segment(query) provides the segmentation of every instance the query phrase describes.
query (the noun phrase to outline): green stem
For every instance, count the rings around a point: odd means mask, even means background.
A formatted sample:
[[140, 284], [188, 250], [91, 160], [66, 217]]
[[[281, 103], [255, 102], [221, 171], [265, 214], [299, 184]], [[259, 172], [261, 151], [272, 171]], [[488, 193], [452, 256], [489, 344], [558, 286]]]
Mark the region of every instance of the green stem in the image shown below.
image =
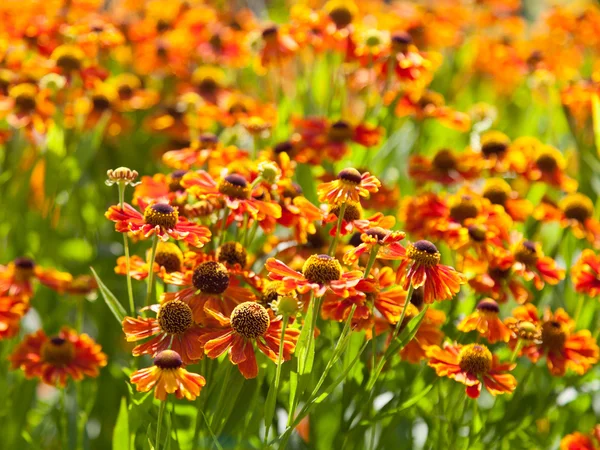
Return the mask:
[[166, 400], [164, 401], [160, 401], [159, 409], [158, 414], [157, 429], [156, 433], [155, 448], [156, 450], [160, 450], [160, 435], [163, 418], [166, 404]]
[[511, 356], [510, 362], [513, 363], [516, 359], [523, 345], [523, 341], [522, 339], [518, 339], [517, 343], [513, 352]]
[[61, 441], [63, 448], [69, 448], [67, 435], [68, 419], [66, 404], [66, 386], [60, 389], [60, 431]]
[[[133, 295], [131, 276], [130, 258], [130, 254], [127, 233], [123, 233], [124, 247], [125, 254], [126, 260], [126, 271], [127, 285], [128, 297], [129, 301], [130, 313], [135, 316], [135, 307]], [[118, 183], [119, 197], [119, 204], [122, 211], [124, 207], [124, 199], [125, 183]]]
[[584, 295], [580, 293], [579, 297], [576, 311], [574, 317], [574, 321], [576, 325], [577, 323], [579, 318], [583, 307], [584, 299]]
[[217, 402], [215, 406], [215, 413], [211, 421], [211, 427], [216, 430], [219, 434], [221, 417], [220, 418], [221, 406], [222, 402], [225, 395], [225, 391], [229, 388], [229, 381], [233, 365], [229, 361], [224, 361], [227, 365], [225, 376], [223, 381]]
[[227, 230], [226, 224], [227, 224], [228, 211], [229, 211], [228, 207], [225, 207], [223, 213], [221, 228], [219, 232], [219, 242], [218, 240], [219, 245], [216, 246], [215, 251], [217, 250], [219, 246], [223, 244], [225, 241]]
[[373, 266], [378, 254], [379, 246], [377, 243], [376, 245], [374, 245], [370, 252], [369, 259], [365, 268], [365, 271], [363, 277], [365, 279], [367, 279], [370, 272]]
[[157, 247], [159, 240], [158, 235], [154, 234], [153, 242], [149, 264], [149, 270], [146, 301], [146, 306], [149, 306], [151, 299], [153, 291], [154, 283], [154, 270], [153, 270], [156, 254]]
[[76, 303], [77, 301], [77, 311], [76, 328], [79, 334], [83, 331], [84, 315], [84, 306], [85, 298], [82, 296], [77, 296]]
[[337, 243], [340, 233], [345, 212], [346, 206], [346, 201], [341, 206], [338, 215], [338, 219], [336, 227], [336, 233], [330, 245], [328, 252], [328, 256], [333, 256], [337, 247]]
[[[287, 328], [289, 317], [284, 315], [282, 322], [281, 336], [280, 338], [278, 359], [274, 384], [274, 397], [276, 400], [279, 390], [281, 374], [281, 369], [283, 361], [283, 354], [285, 338], [285, 332]], [[265, 445], [268, 441], [269, 431], [271, 426], [271, 422], [265, 424], [266, 429], [265, 432]]]

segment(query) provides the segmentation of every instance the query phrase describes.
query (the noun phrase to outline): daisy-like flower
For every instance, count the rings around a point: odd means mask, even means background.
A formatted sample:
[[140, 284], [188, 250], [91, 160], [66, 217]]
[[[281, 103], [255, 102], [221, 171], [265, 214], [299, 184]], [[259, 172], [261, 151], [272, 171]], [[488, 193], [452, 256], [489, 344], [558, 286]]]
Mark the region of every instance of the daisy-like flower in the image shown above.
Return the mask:
[[580, 257], [571, 269], [571, 275], [574, 287], [577, 292], [584, 293], [588, 296], [593, 297], [600, 295], [600, 258], [592, 249], [584, 249]]
[[153, 338], [137, 346], [132, 350], [132, 354], [136, 356], [147, 354], [155, 356], [161, 351], [169, 349], [175, 350], [180, 355], [185, 364], [194, 363], [203, 357], [203, 350], [197, 343], [200, 333], [200, 328], [195, 322], [195, 318], [192, 309], [187, 302], [179, 300], [170, 300], [149, 308], [157, 313], [157, 318], [125, 317], [122, 323], [127, 342], [134, 342], [151, 337]]
[[359, 270], [344, 272], [339, 262], [336, 258], [326, 255], [312, 255], [303, 263], [302, 272], [298, 272], [292, 269], [282, 262], [274, 258], [269, 258], [266, 263], [266, 267], [269, 272], [269, 277], [273, 280], [281, 281], [280, 293], [285, 294], [295, 290], [302, 294], [312, 291], [317, 297], [321, 297], [329, 290], [340, 296], [345, 297], [349, 295], [351, 290], [355, 288], [362, 276], [362, 272]]
[[349, 265], [355, 263], [363, 253], [370, 252], [376, 247], [378, 255], [380, 254], [384, 257], [385, 254], [391, 252], [392, 254], [402, 250], [395, 248], [402, 246], [398, 243], [405, 238], [405, 233], [401, 231], [395, 231], [387, 230], [381, 227], [373, 227], [364, 231], [361, 235], [361, 243], [347, 252], [344, 256], [344, 263]]
[[519, 198], [518, 193], [512, 190], [511, 186], [503, 179], [499, 178], [491, 178], [486, 179], [482, 194], [483, 197], [489, 200], [492, 204], [502, 206], [508, 215], [514, 220], [520, 222], [524, 222], [530, 215], [533, 209], [532, 204], [527, 199]]
[[205, 379], [201, 375], [189, 372], [183, 368], [184, 363], [181, 357], [176, 351], [170, 350], [164, 350], [157, 354], [154, 360], [154, 366], [138, 370], [131, 374], [130, 379], [131, 383], [136, 385], [137, 392], [147, 392], [154, 389], [154, 397], [162, 401], [166, 400], [168, 394], [174, 394], [179, 399], [185, 398], [190, 401], [195, 399], [199, 396], [202, 389], [206, 383]]
[[178, 208], [165, 203], [158, 203], [147, 205], [140, 200], [138, 205], [145, 212], [141, 213], [126, 202], [123, 208], [117, 205], [110, 207], [105, 216], [114, 222], [116, 231], [124, 233], [128, 232], [143, 239], [156, 235], [163, 241], [167, 241], [170, 237], [176, 240], [182, 240], [195, 247], [201, 247], [210, 240], [211, 233], [208, 228], [191, 222], [179, 215]]
[[130, 185], [134, 186], [139, 184], [135, 182], [139, 174], [136, 170], [132, 170], [126, 167], [119, 167], [116, 169], [109, 169], [107, 172], [107, 179], [105, 183], [109, 186], [116, 184]]
[[173, 204], [183, 204], [188, 196], [181, 184], [181, 179], [188, 172], [185, 170], [176, 170], [168, 174], [158, 173], [151, 177], [147, 176], [142, 177], [141, 181], [136, 185], [133, 196], [133, 203], [136, 204], [140, 198], [146, 204], [154, 202], [159, 202]]
[[16, 335], [19, 330], [21, 318], [26, 314], [29, 309], [29, 301], [27, 297], [13, 296], [0, 296], [0, 340], [10, 338]]
[[465, 318], [458, 324], [457, 329], [463, 332], [469, 332], [475, 330], [492, 344], [500, 341], [507, 342], [510, 340], [512, 334], [510, 330], [502, 321], [499, 317], [499, 309], [498, 304], [492, 299], [488, 298], [479, 302], [474, 312]]
[[107, 364], [107, 357], [101, 350], [101, 346], [97, 344], [86, 334], [79, 335], [73, 330], [63, 326], [58, 335], [49, 337], [41, 330], [29, 335], [25, 336], [23, 342], [19, 344], [9, 358], [13, 370], [19, 368], [23, 370], [27, 378], [40, 378], [44, 383], [56, 386], [65, 387], [69, 377], [76, 381], [80, 381], [86, 376], [96, 378], [99, 374], [99, 369]]
[[541, 290], [544, 286], [546, 282], [554, 286], [565, 277], [565, 270], [557, 268], [556, 262], [552, 258], [543, 255], [540, 244], [527, 240], [520, 240], [513, 248], [513, 254], [514, 260], [513, 269], [515, 273], [521, 276], [527, 281], [533, 280], [536, 289]]
[[517, 365], [508, 363], [500, 363], [496, 355], [492, 354], [484, 344], [473, 344], [465, 345], [445, 343], [443, 347], [431, 346], [426, 349], [426, 355], [429, 359], [428, 365], [436, 370], [437, 376], [445, 376], [465, 385], [467, 395], [472, 398], [478, 398], [483, 384], [490, 393], [494, 396], [501, 394], [513, 392], [517, 384], [515, 377], [508, 373]]
[[0, 296], [22, 296], [31, 297], [33, 294], [33, 280], [37, 280], [42, 284], [58, 292], [64, 292], [67, 286], [72, 280], [73, 277], [69, 274], [64, 272], [60, 272], [54, 269], [48, 269], [38, 266], [32, 259], [25, 257], [19, 257], [12, 262], [5, 266], [0, 265]]
[[559, 150], [549, 145], [538, 145], [529, 166], [525, 172], [528, 178], [533, 181], [541, 181], [553, 186], [561, 189], [566, 192], [572, 192], [576, 190], [578, 185], [577, 181], [567, 176], [565, 172], [567, 164], [563, 156]]
[[[231, 313], [229, 317], [217, 313], [213, 315], [221, 324], [222, 329], [204, 329], [199, 341], [208, 357], [217, 358], [228, 350], [230, 362], [238, 367], [241, 374], [247, 379], [255, 378], [258, 374], [258, 367], [253, 343], [270, 359], [276, 363], [280, 361], [279, 347], [282, 330], [281, 318], [277, 318], [268, 310], [258, 303], [252, 302], [246, 302], [238, 305]], [[284, 338], [283, 353], [280, 358], [285, 361], [289, 360], [295, 349], [300, 332], [298, 329], [286, 328]]]
[[[174, 243], [160, 241], [157, 246], [153, 271], [162, 278], [165, 274], [182, 271], [184, 268], [184, 255], [180, 248]], [[130, 256], [130, 271], [131, 277], [137, 280], [143, 280], [147, 278], [149, 273], [149, 262], [136, 255]], [[127, 275], [127, 260], [125, 256], [122, 256], [117, 259], [117, 265], [114, 272], [121, 275]]]
[[262, 67], [267, 67], [271, 65], [280, 65], [292, 58], [298, 49], [298, 43], [290, 36], [286, 30], [283, 30], [279, 27], [274, 25], [266, 28], [262, 31], [263, 46], [261, 50], [260, 59]]
[[361, 197], [367, 197], [372, 193], [376, 193], [381, 185], [379, 180], [368, 172], [361, 173], [357, 170], [353, 168], [346, 168], [339, 172], [336, 180], [320, 184], [317, 188], [319, 201], [334, 205], [344, 203], [348, 201], [359, 202]]
[[[381, 212], [376, 213], [369, 217], [363, 219], [363, 209], [360, 203], [351, 201], [345, 202], [344, 215], [341, 222], [340, 233], [343, 236], [353, 232], [363, 232], [368, 229], [376, 227], [387, 228], [391, 228], [395, 223], [395, 218], [392, 216], [384, 216]], [[323, 223], [337, 223], [341, 212], [341, 205], [337, 204], [330, 207], [328, 214], [324, 214], [322, 219]], [[333, 226], [330, 230], [330, 235], [334, 237], [337, 233], [337, 227]]]
[[561, 439], [560, 446], [560, 450], [598, 450], [600, 447], [600, 425], [596, 425], [590, 434], [585, 434], [578, 432], [572, 433], [565, 436]]
[[409, 162], [409, 176], [415, 180], [417, 184], [423, 184], [430, 181], [448, 185], [466, 181], [474, 180], [480, 176], [482, 169], [482, 165], [480, 161], [479, 155], [471, 151], [458, 154], [447, 148], [444, 148], [437, 151], [432, 158], [420, 155], [411, 156]]
[[409, 244], [407, 248], [398, 245], [393, 248], [387, 248], [384, 256], [388, 259], [400, 259], [401, 262], [396, 275], [397, 282], [401, 283], [404, 289], [408, 290], [411, 284], [415, 290], [423, 285], [424, 291], [424, 302], [430, 304], [436, 301], [449, 300], [460, 291], [460, 285], [466, 283], [466, 277], [451, 267], [440, 264], [441, 255], [434, 244], [426, 240], [420, 240]]
[[[526, 356], [535, 364], [541, 357], [546, 356], [546, 362], [551, 374], [555, 376], [564, 376], [568, 367], [581, 376], [587, 372], [592, 366], [598, 362], [600, 353], [598, 345], [589, 330], [575, 331], [575, 323], [561, 307], [553, 313], [547, 309], [542, 320], [539, 316], [535, 306], [530, 303], [516, 308], [513, 312], [513, 317], [518, 320], [528, 321], [541, 328], [541, 340], [530, 342], [521, 348], [520, 354]], [[510, 342], [512, 347], [516, 346], [516, 339]]]

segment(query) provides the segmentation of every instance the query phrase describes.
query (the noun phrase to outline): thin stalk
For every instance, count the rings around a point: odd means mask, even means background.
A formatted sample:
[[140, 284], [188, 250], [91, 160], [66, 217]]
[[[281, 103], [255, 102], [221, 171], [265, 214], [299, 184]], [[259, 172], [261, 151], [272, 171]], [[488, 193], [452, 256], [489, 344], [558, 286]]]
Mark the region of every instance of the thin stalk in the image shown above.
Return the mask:
[[[135, 307], [133, 295], [130, 266], [130, 254], [127, 233], [123, 233], [124, 248], [126, 260], [126, 267], [127, 287], [129, 303], [130, 311], [131, 315], [135, 315]], [[125, 183], [118, 183], [119, 197], [119, 204], [122, 211], [124, 207], [124, 199]]]
[[376, 245], [374, 245], [370, 252], [369, 259], [365, 268], [365, 271], [363, 277], [365, 279], [367, 279], [370, 272], [373, 266], [378, 254], [379, 246], [377, 243]]
[[63, 448], [69, 448], [67, 435], [68, 419], [66, 405], [66, 386], [60, 389], [60, 431], [61, 441]]
[[513, 352], [511, 356], [510, 362], [513, 363], [516, 359], [523, 345], [523, 341], [522, 339], [518, 339], [517, 343]]
[[579, 297], [576, 311], [574, 317], [574, 321], [576, 325], [577, 323], [579, 318], [583, 307], [584, 299], [584, 295], [580, 293]]
[[76, 300], [77, 304], [77, 309], [76, 328], [79, 334], [83, 331], [84, 315], [84, 306], [85, 298], [82, 296], [77, 296]]
[[[279, 345], [279, 351], [277, 364], [276, 373], [274, 384], [274, 395], [276, 400], [279, 390], [281, 373], [281, 369], [283, 361], [283, 353], [285, 338], [285, 332], [288, 324], [289, 318], [288, 316], [284, 316], [282, 321], [282, 325], [281, 334]], [[266, 429], [265, 432], [265, 444], [268, 442], [269, 430], [270, 432], [271, 422], [265, 424]]]
[[155, 446], [156, 450], [160, 450], [160, 436], [161, 428], [163, 420], [166, 403], [166, 401], [160, 401], [160, 404], [158, 414], [157, 428], [156, 435]]
[[341, 206], [338, 215], [338, 219], [336, 227], [336, 233], [330, 245], [328, 252], [328, 256], [333, 256], [337, 247], [337, 242], [340, 234], [342, 223], [344, 217], [346, 206], [346, 201]]
[[219, 414], [221, 410], [220, 407], [222, 403], [225, 393], [229, 386], [229, 380], [231, 373], [233, 365], [227, 361], [224, 361], [227, 365], [225, 376], [223, 381], [217, 402], [215, 406], [215, 413], [211, 421], [211, 427], [215, 428], [219, 433], [220, 425], [221, 418]]
[[219, 237], [219, 245], [216, 246], [215, 250], [217, 250], [219, 246], [223, 244], [225, 241], [227, 231], [226, 222], [227, 224], [228, 208], [226, 206], [223, 212], [222, 222], [218, 237]]
[[154, 283], [154, 265], [156, 254], [157, 247], [159, 240], [158, 235], [154, 234], [153, 242], [149, 264], [148, 284], [147, 287], [146, 306], [149, 306], [153, 291]]

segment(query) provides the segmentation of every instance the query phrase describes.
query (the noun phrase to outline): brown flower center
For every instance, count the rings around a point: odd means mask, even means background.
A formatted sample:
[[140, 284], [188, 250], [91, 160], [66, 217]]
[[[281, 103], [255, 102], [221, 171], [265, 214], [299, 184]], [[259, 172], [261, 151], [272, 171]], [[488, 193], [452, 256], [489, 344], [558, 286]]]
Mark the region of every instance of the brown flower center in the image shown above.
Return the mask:
[[184, 302], [177, 300], [171, 300], [161, 305], [158, 314], [157, 320], [162, 331], [168, 334], [172, 335], [184, 333], [186, 331], [193, 325], [193, 314], [191, 308]]
[[492, 142], [487, 142], [482, 145], [481, 151], [484, 156], [488, 158], [494, 155], [498, 157], [502, 157], [506, 152], [508, 148], [507, 144], [502, 142], [490, 141]]
[[250, 194], [250, 189], [247, 182], [241, 175], [235, 174], [231, 174], [226, 176], [219, 182], [218, 187], [219, 192], [230, 197], [234, 198], [243, 199], [247, 199]]
[[270, 318], [268, 312], [263, 306], [258, 303], [252, 302], [245, 302], [235, 307], [231, 314], [230, 322], [233, 330], [245, 338], [250, 339], [255, 339], [261, 336], [265, 335], [270, 325]]
[[17, 281], [27, 281], [33, 277], [35, 268], [35, 264], [33, 260], [29, 258], [25, 257], [20, 257], [15, 259], [13, 263], [15, 270], [14, 276]]
[[541, 332], [541, 339], [544, 347], [548, 348], [550, 350], [558, 351], [562, 350], [567, 339], [567, 332], [564, 326], [560, 322], [556, 321], [546, 321], [542, 323]]
[[430, 267], [436, 266], [440, 260], [440, 254], [434, 244], [426, 240], [421, 240], [408, 245], [406, 252], [408, 258], [414, 261], [421, 266]]
[[41, 356], [43, 361], [57, 367], [63, 367], [69, 364], [75, 358], [75, 348], [72, 342], [60, 337], [56, 336], [51, 338], [42, 345], [41, 350]]
[[575, 220], [582, 224], [586, 222], [589, 218], [593, 216], [594, 206], [590, 198], [582, 194], [576, 193], [575, 194], [571, 194], [562, 199], [560, 203], [560, 207], [564, 214], [568, 219]]
[[[362, 209], [359, 203], [347, 201], [344, 211], [344, 215], [343, 219], [347, 222], [351, 222], [360, 219], [362, 214]], [[341, 205], [338, 205], [331, 208], [330, 212], [334, 214], [338, 218], [341, 209]]]
[[159, 242], [157, 248], [155, 258], [155, 262], [160, 266], [164, 267], [167, 273], [178, 271], [180, 271], [183, 266], [183, 254], [180, 248], [176, 244], [169, 242]]
[[435, 168], [443, 172], [448, 172], [457, 168], [457, 161], [451, 150], [447, 149], [440, 149], [435, 155], [432, 160], [432, 163]]
[[353, 133], [351, 126], [346, 122], [341, 120], [336, 122], [331, 125], [328, 131], [328, 139], [333, 142], [339, 143], [344, 142], [351, 138]]
[[558, 167], [558, 162], [553, 154], [547, 153], [543, 153], [537, 157], [536, 162], [537, 167], [544, 173], [551, 173], [555, 171]]
[[151, 205], [146, 208], [144, 212], [144, 222], [153, 226], [154, 227], [158, 226], [165, 229], [172, 229], [176, 226], [178, 219], [178, 211], [168, 204], [162, 203], [156, 203], [158, 204]]
[[501, 205], [503, 206], [509, 198], [511, 193], [511, 189], [507, 182], [501, 179], [496, 178], [494, 179], [489, 179], [486, 183], [483, 193], [483, 197], [489, 200], [493, 204]]
[[484, 226], [480, 225], [472, 225], [468, 227], [468, 234], [471, 239], [476, 242], [484, 242], [486, 239], [486, 230]]
[[467, 196], [463, 196], [460, 202], [450, 208], [450, 216], [459, 223], [463, 223], [466, 219], [478, 217], [479, 210], [477, 206], [471, 197]]
[[359, 185], [361, 183], [362, 179], [361, 173], [357, 169], [351, 168], [347, 168], [340, 171], [337, 178], [341, 181], [355, 186]]
[[186, 170], [176, 170], [170, 174], [167, 178], [169, 186], [169, 192], [175, 192], [185, 190], [181, 185], [181, 181], [183, 177], [187, 172]]
[[499, 312], [499, 307], [496, 301], [492, 300], [494, 299], [487, 299], [481, 300], [478, 304], [476, 308], [479, 312], [486, 314], [493, 315], [497, 315]]
[[283, 282], [275, 280], [273, 281], [268, 281], [265, 285], [262, 292], [262, 302], [263, 306], [267, 307], [271, 307], [272, 302], [276, 300], [279, 296], [277, 291], [281, 286]]
[[311, 255], [305, 262], [302, 269], [303, 275], [309, 282], [324, 285], [341, 278], [342, 270], [340, 263], [336, 258], [326, 255]]
[[488, 373], [492, 365], [492, 355], [490, 351], [486, 346], [479, 344], [470, 344], [463, 347], [462, 348], [459, 353], [459, 365], [462, 370], [476, 376], [482, 375]]
[[218, 249], [217, 254], [217, 258], [219, 262], [233, 266], [239, 264], [242, 268], [246, 265], [247, 259], [247, 253], [243, 246], [239, 243], [234, 241], [225, 243]]
[[352, 23], [353, 16], [351, 11], [347, 8], [343, 6], [340, 6], [333, 9], [329, 12], [329, 16], [336, 26], [339, 29], [347, 27], [348, 25]]
[[526, 240], [521, 243], [518, 248], [515, 252], [515, 259], [523, 264], [527, 266], [534, 266], [537, 262], [539, 257], [535, 243], [531, 241]]
[[181, 356], [176, 352], [172, 350], [165, 350], [157, 354], [157, 355], [154, 359], [154, 365], [162, 369], [177, 369], [181, 367], [183, 363]]
[[226, 267], [221, 263], [214, 261], [207, 261], [200, 264], [194, 271], [192, 281], [193, 285], [203, 293], [210, 294], [221, 294], [229, 287], [229, 275]]

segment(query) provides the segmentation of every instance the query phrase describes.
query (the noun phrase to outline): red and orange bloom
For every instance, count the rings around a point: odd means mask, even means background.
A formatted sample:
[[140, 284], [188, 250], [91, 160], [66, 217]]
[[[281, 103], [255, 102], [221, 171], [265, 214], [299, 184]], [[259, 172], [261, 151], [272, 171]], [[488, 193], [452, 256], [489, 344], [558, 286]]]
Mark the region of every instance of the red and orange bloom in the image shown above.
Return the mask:
[[[399, 353], [402, 359], [414, 364], [418, 364], [422, 360], [427, 358], [426, 352], [427, 348], [433, 345], [440, 345], [444, 337], [441, 327], [446, 322], [446, 316], [443, 311], [435, 310], [430, 308], [426, 311], [422, 321], [413, 339], [406, 344]], [[401, 329], [407, 325], [418, 313], [418, 309], [409, 307], [401, 325]]]
[[78, 334], [73, 330], [64, 326], [56, 336], [48, 337], [42, 329], [25, 337], [23, 342], [19, 344], [9, 358], [13, 370], [19, 368], [23, 370], [27, 378], [40, 378], [44, 383], [56, 386], [65, 387], [69, 377], [78, 382], [86, 376], [96, 378], [99, 374], [99, 369], [107, 364], [107, 357], [101, 350], [101, 346], [97, 344], [86, 334]]
[[[527, 304], [514, 309], [513, 314], [515, 319], [531, 322], [541, 328], [541, 340], [528, 343], [520, 349], [520, 354], [525, 356], [535, 363], [542, 357], [546, 355], [546, 362], [551, 374], [555, 376], [564, 376], [568, 368], [582, 376], [599, 360], [600, 350], [589, 330], [582, 330], [575, 332], [575, 323], [562, 308], [557, 309], [554, 314], [547, 308], [542, 320], [533, 304]], [[511, 345], [516, 347], [516, 340], [512, 340]]]
[[123, 209], [119, 205], [111, 206], [104, 215], [115, 223], [115, 229], [119, 232], [126, 233], [128, 232], [143, 239], [156, 235], [163, 241], [167, 241], [170, 237], [176, 240], [182, 240], [195, 247], [201, 247], [210, 240], [211, 233], [208, 228], [191, 222], [179, 215], [178, 208], [165, 203], [156, 203], [147, 205], [140, 200], [139, 205], [144, 210], [143, 214], [125, 202]]
[[465, 345], [445, 343], [443, 347], [431, 346], [426, 349], [426, 354], [429, 359], [428, 365], [436, 370], [437, 376], [445, 376], [465, 385], [467, 395], [472, 398], [478, 398], [483, 384], [493, 396], [513, 392], [517, 384], [515, 377], [508, 373], [517, 365], [508, 363], [500, 363], [496, 355], [492, 354], [484, 344], [473, 344]]
[[565, 172], [566, 166], [566, 162], [560, 151], [552, 146], [539, 144], [536, 149], [529, 166], [525, 172], [528, 178], [533, 181], [539, 181], [544, 182], [551, 186], [559, 188], [565, 192], [572, 192], [576, 190], [578, 185], [577, 181], [567, 176]]
[[600, 257], [593, 251], [589, 249], [584, 249], [580, 257], [571, 269], [571, 275], [574, 287], [577, 292], [584, 293], [588, 296], [593, 297], [600, 295]]
[[317, 188], [319, 201], [324, 202], [330, 205], [336, 205], [344, 203], [348, 201], [359, 202], [361, 197], [367, 197], [372, 193], [376, 193], [381, 185], [379, 180], [368, 172], [361, 173], [357, 170], [353, 168], [347, 168], [339, 172], [336, 180], [320, 184]]
[[215, 359], [228, 350], [230, 362], [238, 367], [241, 374], [247, 379], [255, 378], [258, 374], [258, 368], [253, 344], [270, 359], [277, 363], [289, 360], [295, 349], [300, 332], [298, 329], [287, 328], [284, 335], [283, 354], [279, 355], [279, 347], [282, 331], [282, 325], [281, 318], [276, 318], [273, 314], [258, 303], [252, 302], [246, 302], [240, 304], [234, 309], [229, 317], [215, 313], [213, 317], [220, 322], [222, 329], [204, 329], [200, 341], [207, 356]]
[[282, 281], [279, 293], [284, 294], [294, 291], [297, 291], [302, 294], [312, 291], [317, 297], [321, 297], [329, 290], [338, 295], [346, 298], [356, 287], [362, 276], [362, 272], [358, 270], [343, 272], [341, 265], [336, 258], [323, 254], [321, 255], [312, 255], [304, 262], [301, 273], [292, 269], [282, 262], [274, 258], [269, 258], [266, 263], [266, 267], [269, 272], [269, 277], [273, 280]]
[[343, 258], [345, 264], [353, 264], [364, 254], [373, 251], [376, 247], [379, 256], [380, 252], [385, 259], [386, 253], [395, 253], [402, 250], [395, 248], [402, 246], [398, 243], [405, 238], [405, 233], [401, 231], [395, 231], [387, 230], [381, 227], [373, 227], [364, 231], [361, 235], [361, 243], [347, 252]]
[[541, 290], [544, 286], [546, 282], [554, 286], [565, 277], [565, 270], [557, 268], [556, 262], [552, 258], [543, 255], [540, 244], [527, 240], [522, 240], [513, 247], [513, 254], [514, 260], [513, 269], [515, 273], [521, 276], [527, 281], [533, 280], [536, 289]]
[[9, 296], [0, 296], [0, 340], [10, 338], [16, 335], [19, 330], [21, 318], [26, 314], [29, 309], [29, 301], [27, 297]]
[[287, 31], [277, 26], [273, 25], [266, 28], [262, 31], [263, 46], [261, 50], [260, 59], [262, 66], [267, 67], [271, 65], [280, 65], [289, 60], [298, 50], [298, 44]]
[[596, 425], [590, 434], [583, 434], [579, 432], [569, 434], [562, 438], [560, 444], [560, 450], [598, 450], [600, 447], [600, 425]]
[[[362, 214], [363, 210], [361, 204], [353, 201], [349, 201], [345, 203], [344, 211], [344, 215], [341, 222], [340, 233], [343, 236], [353, 232], [363, 232], [368, 229], [376, 227], [387, 228], [391, 228], [395, 223], [395, 218], [392, 216], [384, 216], [381, 212], [376, 213], [369, 217], [363, 219]], [[329, 214], [325, 214], [323, 218], [323, 223], [337, 223], [341, 212], [341, 204], [330, 206]], [[337, 227], [333, 226], [330, 230], [330, 235], [335, 236], [337, 233]]]
[[499, 308], [497, 303], [492, 299], [487, 298], [479, 302], [474, 312], [465, 318], [457, 325], [457, 329], [463, 332], [469, 332], [475, 330], [482, 336], [486, 338], [491, 344], [498, 342], [508, 342], [512, 335], [511, 331], [502, 321], [499, 317]]
[[481, 175], [482, 167], [479, 156], [476, 153], [469, 151], [461, 153], [456, 153], [449, 149], [443, 148], [436, 152], [432, 158], [420, 155], [411, 156], [409, 163], [409, 176], [414, 179], [417, 184], [423, 184], [427, 182], [437, 182], [445, 185], [449, 185], [461, 182], [474, 180]]
[[425, 240], [421, 240], [414, 243], [410, 243], [407, 248], [398, 245], [393, 248], [385, 249], [385, 259], [400, 259], [401, 263], [397, 271], [396, 280], [401, 283], [404, 289], [408, 290], [411, 285], [415, 289], [424, 286], [424, 302], [429, 305], [435, 301], [449, 300], [460, 291], [460, 285], [466, 283], [466, 277], [451, 267], [439, 263], [441, 255], [434, 244]]
[[0, 265], [0, 295], [32, 297], [33, 293], [33, 280], [37, 280], [42, 284], [58, 292], [64, 292], [66, 288], [73, 278], [70, 274], [52, 269], [46, 269], [39, 266], [31, 259], [26, 257], [19, 257], [12, 262], [5, 266]]
[[182, 178], [187, 172], [184, 170], [177, 170], [167, 175], [160, 173], [153, 176], [144, 176], [135, 188], [133, 198], [133, 203], [137, 205], [138, 199], [147, 204], [153, 202], [162, 203], [181, 204], [186, 200], [187, 196], [185, 189], [181, 186], [180, 182]]
[[127, 342], [134, 342], [151, 337], [153, 338], [137, 346], [132, 350], [132, 354], [136, 356], [147, 354], [155, 356], [161, 351], [169, 349], [175, 350], [181, 357], [186, 364], [194, 363], [203, 357], [203, 350], [197, 343], [200, 333], [200, 328], [195, 322], [195, 318], [192, 309], [187, 302], [179, 300], [171, 300], [149, 308], [158, 313], [156, 318], [130, 317], [125, 317], [122, 323]]
[[176, 351], [170, 350], [164, 350], [157, 354], [155, 358], [153, 367], [146, 368], [138, 370], [131, 374], [130, 379], [131, 383], [136, 385], [137, 391], [143, 392], [147, 392], [154, 389], [154, 397], [162, 401], [166, 400], [168, 394], [174, 394], [179, 399], [185, 398], [190, 401], [195, 399], [199, 396], [202, 389], [206, 383], [205, 379], [201, 375], [189, 372], [183, 368], [183, 361], [180, 355]]
[[519, 198], [518, 193], [512, 190], [511, 186], [504, 180], [500, 178], [490, 178], [486, 179], [482, 194], [482, 196], [490, 201], [494, 205], [498, 205], [502, 206], [508, 215], [514, 220], [520, 222], [524, 222], [530, 216], [533, 209], [533, 205], [527, 199]]
[[[166, 274], [184, 270], [184, 255], [180, 248], [175, 243], [162, 241], [157, 244], [153, 272], [158, 273], [161, 278]], [[136, 255], [131, 255], [129, 267], [131, 277], [137, 280], [143, 280], [147, 278], [149, 273], [149, 262]], [[122, 256], [117, 259], [117, 265], [114, 272], [121, 275], [127, 275], [127, 261], [125, 256]]]

